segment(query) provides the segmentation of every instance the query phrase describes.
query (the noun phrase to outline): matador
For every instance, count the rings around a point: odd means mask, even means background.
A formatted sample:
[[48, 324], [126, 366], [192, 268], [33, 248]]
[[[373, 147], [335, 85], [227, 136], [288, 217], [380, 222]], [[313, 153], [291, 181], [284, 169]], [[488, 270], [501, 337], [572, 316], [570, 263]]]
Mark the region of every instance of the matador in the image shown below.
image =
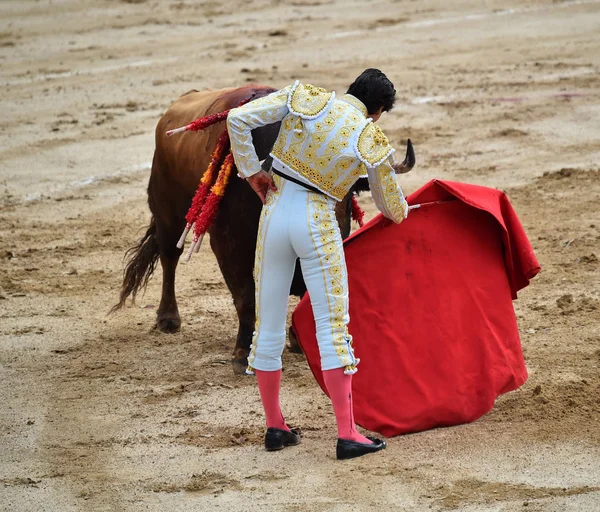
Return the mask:
[[[338, 97], [322, 88], [298, 82], [233, 110], [228, 114], [227, 125], [237, 170], [258, 194], [263, 202], [256, 247], [254, 273], [256, 300], [256, 325], [248, 360], [248, 373], [255, 373], [266, 420], [265, 449], [271, 451], [298, 444], [301, 435], [288, 427], [281, 411], [279, 398], [282, 366], [282, 354], [285, 345], [288, 296], [298, 257], [313, 309], [324, 380], [332, 402], [338, 430], [336, 453], [337, 459], [349, 459], [386, 448], [385, 440], [364, 436], [357, 431], [354, 420], [351, 385], [359, 360], [354, 353], [351, 336], [348, 331], [349, 315], [348, 279], [341, 236], [334, 209], [360, 177], [367, 177], [375, 204], [385, 217], [399, 224], [407, 217], [409, 209], [401, 189], [396, 180], [392, 155], [394, 151], [383, 132], [375, 123], [383, 113], [393, 108], [396, 90], [390, 80], [378, 69], [366, 69], [350, 86], [347, 93]], [[281, 127], [272, 151], [272, 173], [262, 170], [252, 142], [252, 129], [281, 121]]]

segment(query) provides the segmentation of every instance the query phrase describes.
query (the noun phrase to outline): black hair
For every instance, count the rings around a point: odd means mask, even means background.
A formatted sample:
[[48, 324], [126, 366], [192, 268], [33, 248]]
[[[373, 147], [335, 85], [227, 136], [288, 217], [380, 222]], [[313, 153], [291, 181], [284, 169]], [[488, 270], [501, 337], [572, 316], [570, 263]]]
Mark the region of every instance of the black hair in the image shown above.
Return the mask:
[[386, 75], [378, 69], [370, 68], [364, 71], [349, 87], [347, 93], [352, 95], [364, 103], [367, 108], [369, 114], [373, 114], [382, 106], [384, 111], [390, 111], [394, 105], [396, 91], [392, 82], [388, 79]]

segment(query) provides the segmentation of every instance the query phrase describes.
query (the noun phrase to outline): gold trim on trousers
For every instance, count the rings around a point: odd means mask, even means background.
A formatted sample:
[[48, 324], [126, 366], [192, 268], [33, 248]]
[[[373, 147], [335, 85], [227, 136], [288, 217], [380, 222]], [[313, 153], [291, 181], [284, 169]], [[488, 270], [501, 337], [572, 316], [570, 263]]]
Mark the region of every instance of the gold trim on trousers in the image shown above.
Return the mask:
[[322, 194], [312, 192], [275, 174], [276, 192], [270, 191], [261, 214], [257, 243], [254, 274], [256, 290], [256, 328], [248, 361], [250, 368], [266, 371], [274, 371], [282, 368], [281, 357], [285, 344], [287, 311], [289, 292], [294, 273], [296, 258], [300, 259], [303, 275], [310, 297], [316, 325], [318, 342], [323, 370], [345, 367], [352, 374], [358, 361], [354, 356], [347, 325], [349, 321], [348, 304], [348, 281], [342, 241], [335, 214], [336, 201]]

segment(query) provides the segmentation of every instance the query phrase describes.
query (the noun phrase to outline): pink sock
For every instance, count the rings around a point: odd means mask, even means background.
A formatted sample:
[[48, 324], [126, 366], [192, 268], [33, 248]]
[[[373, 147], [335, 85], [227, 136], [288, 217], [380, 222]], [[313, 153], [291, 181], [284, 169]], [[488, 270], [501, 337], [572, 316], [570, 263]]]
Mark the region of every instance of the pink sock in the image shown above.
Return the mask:
[[265, 414], [267, 427], [290, 431], [281, 412], [279, 395], [282, 370], [272, 371], [261, 371], [255, 369], [258, 386]]
[[344, 368], [338, 368], [336, 369], [323, 371], [324, 380], [332, 402], [337, 423], [338, 431], [338, 438], [342, 439], [355, 441], [363, 443], [371, 443], [371, 441], [357, 431], [354, 422], [352, 394], [351, 389], [352, 375], [344, 375]]

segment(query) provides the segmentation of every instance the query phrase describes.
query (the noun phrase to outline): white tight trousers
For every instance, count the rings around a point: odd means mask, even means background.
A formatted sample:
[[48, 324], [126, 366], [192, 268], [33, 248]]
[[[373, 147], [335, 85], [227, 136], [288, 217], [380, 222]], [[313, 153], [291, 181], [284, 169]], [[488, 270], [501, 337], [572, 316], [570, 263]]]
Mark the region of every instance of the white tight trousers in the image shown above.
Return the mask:
[[309, 293], [316, 323], [317, 337], [323, 371], [346, 366], [346, 373], [354, 373], [358, 361], [354, 356], [351, 344], [352, 339], [347, 330], [349, 320], [348, 305], [348, 280], [341, 236], [334, 210], [336, 201], [324, 195], [312, 192], [301, 186], [275, 175], [276, 192], [270, 191], [262, 210], [257, 240], [254, 274], [256, 290], [256, 327], [248, 360], [249, 370], [276, 371], [282, 368], [281, 356], [285, 346], [287, 313], [289, 292], [294, 273], [296, 257], [300, 259], [303, 276]]

